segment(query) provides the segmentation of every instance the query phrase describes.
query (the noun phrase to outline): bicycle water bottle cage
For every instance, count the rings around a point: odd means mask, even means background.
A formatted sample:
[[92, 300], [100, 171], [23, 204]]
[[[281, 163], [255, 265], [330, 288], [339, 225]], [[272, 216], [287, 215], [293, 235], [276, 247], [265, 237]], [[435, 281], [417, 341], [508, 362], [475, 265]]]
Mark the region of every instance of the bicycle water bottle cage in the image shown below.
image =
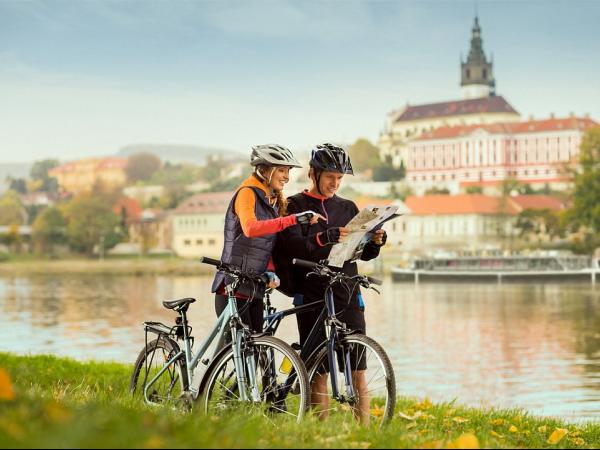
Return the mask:
[[178, 312], [186, 312], [188, 309], [190, 304], [196, 301], [194, 298], [185, 298], [171, 301], [163, 301], [163, 306], [168, 309], [172, 309]]

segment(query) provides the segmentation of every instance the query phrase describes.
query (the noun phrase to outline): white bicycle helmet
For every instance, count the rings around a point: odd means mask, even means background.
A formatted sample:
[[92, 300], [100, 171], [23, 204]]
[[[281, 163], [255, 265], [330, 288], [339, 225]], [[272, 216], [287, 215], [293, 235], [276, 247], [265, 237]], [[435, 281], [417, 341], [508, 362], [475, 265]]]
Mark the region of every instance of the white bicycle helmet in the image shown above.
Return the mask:
[[301, 168], [300, 163], [295, 158], [292, 153], [288, 148], [275, 144], [266, 144], [262, 145], [253, 146], [250, 160], [251, 166], [265, 165], [274, 166], [284, 166]]

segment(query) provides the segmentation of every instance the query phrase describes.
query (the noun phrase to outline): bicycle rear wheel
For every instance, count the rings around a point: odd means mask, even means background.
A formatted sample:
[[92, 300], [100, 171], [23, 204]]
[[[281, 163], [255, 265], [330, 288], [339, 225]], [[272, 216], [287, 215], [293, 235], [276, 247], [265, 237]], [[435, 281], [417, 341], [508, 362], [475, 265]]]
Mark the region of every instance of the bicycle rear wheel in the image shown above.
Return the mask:
[[[246, 385], [242, 387], [248, 399], [247, 403], [243, 402], [236, 374], [233, 350], [226, 352], [215, 364], [206, 376], [204, 385], [201, 389], [202, 408], [206, 413], [214, 415], [226, 414], [241, 407], [248, 408], [258, 413], [272, 417], [276, 415], [298, 421], [302, 418], [309, 405], [310, 392], [306, 370], [297, 353], [287, 344], [277, 338], [269, 336], [252, 338], [244, 347], [243, 355]], [[253, 388], [250, 384], [250, 360], [254, 362], [254, 378], [256, 382], [256, 389], [253, 396]]]
[[151, 341], [140, 353], [136, 361], [130, 382], [130, 391], [133, 395], [140, 396], [147, 404], [158, 405], [170, 404], [176, 406], [183, 406], [187, 399], [183, 394], [187, 392], [188, 382], [185, 360], [182, 356], [170, 364], [168, 368], [154, 381], [153, 380], [163, 368], [168, 361], [180, 351], [179, 347], [175, 341], [164, 336]]
[[[338, 398], [333, 398], [330, 385], [327, 346], [322, 347], [315, 356], [306, 364], [313, 391], [312, 401], [315, 405], [325, 407], [327, 416], [345, 421], [349, 419], [373, 426], [379, 427], [391, 419], [394, 413], [396, 398], [395, 378], [391, 362], [382, 347], [374, 340], [364, 335], [356, 334], [345, 336], [340, 339], [335, 361], [336, 368], [331, 375], [336, 377], [339, 394]], [[347, 384], [351, 381], [354, 396], [348, 395]], [[345, 369], [349, 369], [352, 374], [351, 380], [346, 380]], [[314, 381], [321, 382], [321, 389], [315, 389]]]

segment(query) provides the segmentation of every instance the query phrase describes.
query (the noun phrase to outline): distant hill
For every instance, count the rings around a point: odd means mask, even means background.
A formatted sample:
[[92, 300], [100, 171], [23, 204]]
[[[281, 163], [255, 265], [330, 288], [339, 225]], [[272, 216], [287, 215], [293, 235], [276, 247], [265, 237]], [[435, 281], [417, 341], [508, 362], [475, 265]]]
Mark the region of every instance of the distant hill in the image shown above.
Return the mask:
[[117, 156], [122, 157], [128, 157], [136, 153], [145, 151], [152, 153], [161, 158], [163, 162], [168, 161], [175, 164], [187, 162], [196, 164], [203, 165], [209, 155], [218, 155], [235, 157], [244, 156], [240, 151], [213, 147], [204, 147], [188, 145], [152, 144], [134, 144], [123, 147], [118, 151]]
[[8, 184], [6, 183], [6, 179], [9, 175], [14, 178], [28, 178], [32, 163], [0, 163], [0, 193], [5, 192], [8, 188]]

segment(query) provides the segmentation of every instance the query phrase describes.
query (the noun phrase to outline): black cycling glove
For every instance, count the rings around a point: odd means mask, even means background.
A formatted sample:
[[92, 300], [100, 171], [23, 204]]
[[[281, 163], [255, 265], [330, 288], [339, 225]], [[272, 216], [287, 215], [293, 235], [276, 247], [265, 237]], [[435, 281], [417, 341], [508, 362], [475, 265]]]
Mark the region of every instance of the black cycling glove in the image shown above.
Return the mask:
[[339, 242], [340, 234], [340, 230], [339, 226], [334, 228], [330, 228], [323, 232], [317, 234], [318, 238], [317, 242], [321, 244], [321, 246], [329, 245], [333, 245]]
[[[386, 244], [387, 238], [387, 233], [384, 229], [383, 232], [384, 230], [382, 237], [382, 243], [380, 244], [375, 243], [374, 240], [371, 240], [372, 243], [377, 247], [381, 247]], [[375, 234], [373, 237], [374, 238]]]

